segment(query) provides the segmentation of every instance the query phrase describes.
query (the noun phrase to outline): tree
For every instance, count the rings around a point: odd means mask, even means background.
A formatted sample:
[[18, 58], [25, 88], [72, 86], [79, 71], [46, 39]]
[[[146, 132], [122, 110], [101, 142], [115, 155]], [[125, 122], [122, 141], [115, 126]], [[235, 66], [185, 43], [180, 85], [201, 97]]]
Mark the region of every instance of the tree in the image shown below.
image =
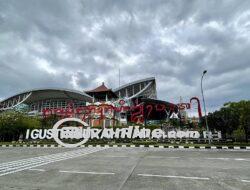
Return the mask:
[[248, 139], [250, 128], [250, 101], [245, 101], [243, 100], [239, 102], [231, 102], [225, 103], [223, 107], [219, 110], [208, 114], [208, 123], [210, 130], [219, 130], [221, 131], [224, 138], [226, 138], [228, 133], [231, 137], [232, 134], [237, 134], [238, 137], [240, 135], [238, 135], [243, 129], [245, 136], [245, 140], [248, 141]]
[[61, 119], [61, 117], [55, 114], [48, 116], [41, 119], [42, 124], [42, 128], [52, 128], [55, 123]]
[[41, 128], [41, 123], [39, 118], [35, 117], [31, 117], [22, 112], [11, 110], [12, 111], [8, 111], [0, 113], [0, 140], [3, 141], [17, 141], [22, 135], [24, 138], [27, 129]]
[[240, 104], [240, 109], [239, 107], [240, 114], [240, 119], [239, 117], [240, 124], [240, 126], [243, 130], [244, 128], [245, 135], [245, 139], [247, 143], [248, 141], [248, 140], [250, 129], [250, 101], [241, 101]]

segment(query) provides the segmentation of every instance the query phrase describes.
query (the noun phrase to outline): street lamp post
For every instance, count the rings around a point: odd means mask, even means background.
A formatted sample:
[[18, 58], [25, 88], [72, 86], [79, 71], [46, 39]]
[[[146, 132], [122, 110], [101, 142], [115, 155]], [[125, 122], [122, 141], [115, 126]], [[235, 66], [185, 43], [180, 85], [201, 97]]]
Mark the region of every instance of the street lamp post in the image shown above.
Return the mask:
[[205, 114], [205, 118], [206, 130], [207, 130], [209, 145], [211, 142], [209, 130], [207, 119], [206, 106], [204, 96], [203, 89], [203, 85], [202, 84], [204, 75], [207, 73], [207, 70], [204, 70], [201, 78], [201, 94], [202, 92], [203, 105]]

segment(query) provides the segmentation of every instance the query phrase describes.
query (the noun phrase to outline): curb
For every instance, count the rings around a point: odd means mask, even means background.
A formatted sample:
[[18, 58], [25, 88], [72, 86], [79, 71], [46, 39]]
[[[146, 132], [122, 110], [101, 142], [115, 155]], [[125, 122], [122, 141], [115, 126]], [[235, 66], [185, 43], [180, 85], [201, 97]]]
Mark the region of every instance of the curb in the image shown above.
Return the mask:
[[[162, 148], [171, 149], [199, 149], [204, 150], [208, 149], [215, 150], [250, 150], [250, 146], [182, 146], [172, 145], [168, 146], [162, 145], [82, 145], [79, 147], [104, 147], [108, 148], [113, 147], [120, 147], [125, 148], [129, 147], [134, 148], [134, 147], [147, 148], [157, 148], [164, 149]], [[32, 145], [34, 144], [29, 145], [25, 144], [16, 145], [11, 144], [8, 144], [4, 145], [0, 145], [0, 147], [21, 147], [40, 148], [64, 148], [60, 145], [50, 144], [45, 144], [41, 145], [37, 144]]]

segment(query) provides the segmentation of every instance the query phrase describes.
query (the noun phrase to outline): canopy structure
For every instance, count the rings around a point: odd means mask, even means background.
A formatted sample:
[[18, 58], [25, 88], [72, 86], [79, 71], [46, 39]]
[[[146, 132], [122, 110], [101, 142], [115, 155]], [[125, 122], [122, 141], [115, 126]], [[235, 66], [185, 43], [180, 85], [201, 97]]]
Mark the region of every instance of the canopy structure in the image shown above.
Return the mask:
[[115, 94], [120, 98], [126, 97], [128, 99], [136, 98], [140, 97], [147, 98], [157, 99], [156, 84], [155, 78], [153, 77], [149, 78], [135, 81], [122, 86], [118, 88], [114, 89]]
[[85, 105], [87, 101], [88, 102], [92, 102], [92, 97], [85, 93], [80, 91], [66, 89], [50, 88], [46, 88], [42, 89], [35, 89], [16, 94], [0, 102], [0, 111], [2, 111], [15, 108], [23, 104], [28, 106], [30, 111], [37, 110], [35, 111], [40, 111], [44, 108], [52, 108], [65, 107], [70, 103], [76, 105]]

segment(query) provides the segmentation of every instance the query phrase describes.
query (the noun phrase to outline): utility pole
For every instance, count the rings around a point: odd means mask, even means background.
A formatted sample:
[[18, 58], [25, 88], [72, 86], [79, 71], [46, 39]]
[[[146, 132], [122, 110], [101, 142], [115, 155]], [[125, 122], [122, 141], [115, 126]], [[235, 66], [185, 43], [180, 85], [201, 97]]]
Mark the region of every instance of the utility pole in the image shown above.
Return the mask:
[[120, 66], [119, 68], [119, 88], [120, 86]]
[[203, 85], [202, 84], [204, 76], [207, 72], [207, 70], [204, 70], [201, 78], [201, 90], [203, 102], [204, 111], [205, 115], [205, 119], [206, 129], [207, 130], [209, 145], [211, 142], [209, 130], [209, 128], [207, 120], [206, 106], [205, 101], [203, 90]]

